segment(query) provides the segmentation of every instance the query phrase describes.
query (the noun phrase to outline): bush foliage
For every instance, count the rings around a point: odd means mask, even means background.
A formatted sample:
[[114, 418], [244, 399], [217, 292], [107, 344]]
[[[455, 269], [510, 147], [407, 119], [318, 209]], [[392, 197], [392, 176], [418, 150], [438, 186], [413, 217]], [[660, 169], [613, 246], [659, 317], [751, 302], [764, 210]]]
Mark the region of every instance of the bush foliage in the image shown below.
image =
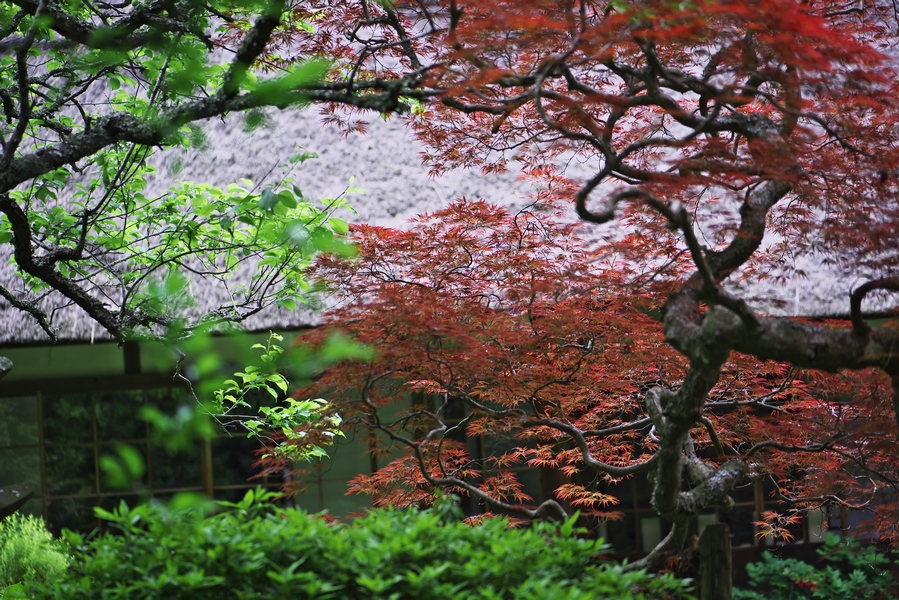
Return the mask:
[[687, 582], [669, 576], [652, 576], [640, 571], [630, 571], [617, 564], [596, 561], [604, 550], [601, 541], [576, 538], [572, 521], [559, 525], [539, 525], [526, 529], [511, 529], [505, 519], [492, 519], [471, 527], [458, 521], [445, 507], [426, 511], [376, 510], [348, 525], [331, 523], [302, 511], [260, 502], [265, 492], [249, 492], [244, 500], [210, 516], [199, 509], [175, 510], [158, 505], [142, 505], [132, 509], [122, 505], [112, 513], [103, 513], [120, 531], [115, 535], [107, 534], [88, 540], [69, 532], [66, 537], [74, 553], [73, 564], [65, 577], [31, 587], [31, 598], [104, 599], [145, 599], [154, 598], [203, 600], [288, 598], [295, 599], [504, 599], [687, 599]]
[[899, 566], [895, 553], [885, 554], [873, 546], [862, 547], [855, 538], [843, 538], [830, 534], [818, 553], [825, 562], [824, 566], [815, 566], [799, 560], [774, 557], [769, 551], [762, 554], [762, 561], [746, 565], [752, 590], [734, 589], [734, 600], [801, 600], [805, 599], [826, 600], [887, 600], [899, 598], [899, 589], [891, 570]]
[[17, 583], [26, 581], [40, 582], [51, 581], [63, 574], [68, 565], [68, 558], [53, 539], [41, 519], [33, 516], [16, 513], [0, 522], [0, 590]]

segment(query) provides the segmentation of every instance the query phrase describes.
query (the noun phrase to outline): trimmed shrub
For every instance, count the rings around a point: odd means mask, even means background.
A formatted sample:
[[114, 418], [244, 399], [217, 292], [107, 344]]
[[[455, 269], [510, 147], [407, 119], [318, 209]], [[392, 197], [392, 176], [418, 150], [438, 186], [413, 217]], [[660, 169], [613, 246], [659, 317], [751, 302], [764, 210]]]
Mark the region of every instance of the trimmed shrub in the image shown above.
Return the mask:
[[68, 565], [68, 558], [47, 530], [42, 519], [30, 515], [24, 516], [18, 512], [0, 522], [0, 590], [20, 582], [40, 582], [51, 581], [63, 575]]
[[279, 508], [256, 500], [252, 491], [240, 503], [227, 505], [227, 511], [205, 516], [199, 509], [177, 511], [147, 504], [130, 509], [123, 505], [113, 513], [104, 514], [122, 531], [117, 535], [105, 535], [86, 541], [76, 534], [66, 534], [75, 558], [67, 576], [47, 584], [33, 586], [30, 592], [32, 598], [209, 600], [240, 599], [409, 599], [422, 600], [483, 599], [577, 600], [614, 599], [689, 599], [686, 582], [668, 575], [652, 576], [642, 571], [629, 571], [618, 564], [595, 561], [604, 548], [599, 541], [576, 538], [572, 520], [560, 526], [539, 524], [527, 529], [510, 529], [505, 519], [491, 519], [472, 527], [447, 518], [446, 511], [376, 510], [348, 525], [334, 524], [299, 510]]
[[734, 600], [801, 600], [805, 599], [826, 600], [885, 600], [899, 598], [897, 584], [890, 570], [897, 566], [895, 553], [891, 556], [879, 551], [875, 546], [862, 547], [857, 540], [829, 534], [824, 545], [818, 552], [825, 564], [818, 567], [796, 559], [775, 558], [770, 552], [763, 552], [762, 561], [746, 565], [752, 590], [734, 589]]

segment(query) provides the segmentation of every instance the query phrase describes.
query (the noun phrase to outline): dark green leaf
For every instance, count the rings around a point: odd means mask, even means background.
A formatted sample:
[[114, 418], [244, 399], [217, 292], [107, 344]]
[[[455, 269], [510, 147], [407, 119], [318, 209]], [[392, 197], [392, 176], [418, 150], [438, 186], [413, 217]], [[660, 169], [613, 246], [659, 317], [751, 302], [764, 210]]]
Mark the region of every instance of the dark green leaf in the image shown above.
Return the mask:
[[289, 209], [296, 208], [298, 205], [297, 201], [293, 194], [289, 190], [284, 190], [278, 193], [278, 197], [282, 205]]
[[259, 202], [260, 209], [261, 207], [264, 210], [269, 211], [273, 209], [277, 204], [280, 198], [268, 188], [262, 191]]

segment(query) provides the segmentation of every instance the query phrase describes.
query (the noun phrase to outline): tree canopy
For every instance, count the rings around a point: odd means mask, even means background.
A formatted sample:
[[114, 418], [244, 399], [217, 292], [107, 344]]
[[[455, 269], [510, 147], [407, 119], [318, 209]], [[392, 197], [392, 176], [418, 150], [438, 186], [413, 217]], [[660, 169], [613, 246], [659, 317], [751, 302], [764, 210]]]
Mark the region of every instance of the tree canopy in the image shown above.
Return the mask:
[[[305, 20], [289, 18], [286, 2], [161, 2], [79, 3], [43, 1], [0, 2], [0, 97], [4, 118], [0, 130], [0, 238], [12, 265], [0, 291], [4, 301], [33, 318], [55, 340], [54, 312], [73, 303], [117, 340], [152, 338], [213, 322], [240, 321], [270, 305], [292, 308], [305, 299], [308, 286], [302, 271], [315, 251], [340, 249], [334, 239], [346, 234], [346, 224], [332, 213], [344, 203], [343, 197], [314, 203], [292, 184], [291, 172], [310, 155], [283, 156], [285, 167], [272, 182], [237, 181], [221, 190], [203, 182], [175, 181], [166, 193], [148, 191], [149, 155], [159, 149], [203, 144], [201, 121], [243, 112], [250, 127], [259, 122], [266, 107], [294, 107], [327, 100], [384, 111], [400, 109], [393, 87], [333, 83], [324, 79], [332, 62], [310, 54], [274, 65], [269, 48], [287, 28], [311, 27]], [[203, 278], [203, 302], [197, 303], [189, 292], [191, 279]], [[230, 28], [239, 26], [241, 37], [235, 41]]]
[[[340, 369], [321, 380], [343, 391], [355, 385], [359, 420], [406, 448], [405, 455], [358, 485], [391, 501], [423, 501], [440, 485], [475, 495], [490, 507], [530, 516], [565, 511], [563, 504], [599, 507], [615, 503], [598, 488], [565, 482], [550, 503], [531, 505], [508, 467], [517, 461], [612, 480], [643, 473], [653, 482], [652, 505], [674, 527], [647, 559], [654, 561], [683, 543], [690, 517], [711, 506], [727, 506], [736, 484], [754, 476], [772, 480], [779, 497], [799, 510], [833, 504], [871, 510], [881, 534], [896, 539], [897, 329], [862, 309], [872, 293], [884, 304], [896, 289], [897, 161], [896, 16], [888, 3], [800, 2], [546, 2], [494, 0], [473, 2], [310, 2], [294, 11], [317, 25], [292, 41], [300, 53], [327, 53], [346, 64], [353, 81], [399, 81], [424, 72], [423, 86], [438, 95], [409, 121], [429, 149], [425, 159], [435, 172], [462, 165], [500, 171], [516, 160], [540, 188], [534, 201], [549, 207], [569, 202], [585, 224], [581, 244], [543, 208], [510, 215], [482, 205], [461, 204], [423, 219], [408, 232], [361, 228], [361, 261], [323, 265], [350, 302], [332, 321], [382, 348], [382, 359], [350, 372]], [[845, 320], [812, 319], [816, 307], [803, 305], [793, 318], [761, 311], [750, 288], [800, 256], [838, 276], [867, 281], [842, 298]], [[472, 457], [458, 435], [462, 429], [475, 436], [507, 431], [521, 445], [488, 458]], [[443, 402], [396, 413], [396, 382], [442, 396]], [[565, 167], [575, 161], [594, 168], [591, 176], [579, 180]], [[782, 523], [773, 516], [766, 530], [779, 531]]]
[[[510, 514], [522, 519], [567, 517], [575, 510], [600, 519], [622, 518], [615, 484], [630, 477], [650, 478], [657, 511], [661, 502], [659, 486], [672, 473], [662, 473], [668, 417], [694, 366], [691, 359], [666, 342], [663, 314], [665, 297], [648, 278], [660, 274], [633, 260], [621, 260], [618, 245], [590, 240], [586, 226], [563, 221], [566, 209], [539, 202], [515, 213], [481, 202], [459, 200], [443, 211], [419, 217], [408, 231], [360, 225], [354, 228], [360, 254], [356, 259], [327, 258], [318, 261], [317, 274], [331, 283], [342, 303], [327, 316], [327, 325], [303, 339], [310, 344], [340, 329], [379, 351], [375, 359], [335, 366], [299, 393], [330, 397], [345, 423], [377, 436], [380, 470], [354, 478], [348, 491], [371, 495], [376, 506], [427, 506], [444, 490], [470, 497], [477, 512]], [[725, 357], [677, 451], [675, 509], [665, 515], [676, 527], [649, 561], [665, 558], [682, 543], [692, 517], [713, 508], [730, 509], [736, 489], [756, 479], [773, 492], [781, 510], [762, 515], [757, 532], [786, 538], [802, 513], [832, 506], [871, 511], [870, 527], [888, 538], [896, 527], [895, 485], [897, 445], [890, 379], [876, 370], [831, 373], [735, 352]], [[542, 469], [553, 493], [549, 498], [537, 499], [534, 485], [526, 486], [527, 468]], [[805, 327], [825, 327], [820, 319], [786, 319], [800, 336]], [[849, 332], [848, 322], [827, 321], [835, 331]]]

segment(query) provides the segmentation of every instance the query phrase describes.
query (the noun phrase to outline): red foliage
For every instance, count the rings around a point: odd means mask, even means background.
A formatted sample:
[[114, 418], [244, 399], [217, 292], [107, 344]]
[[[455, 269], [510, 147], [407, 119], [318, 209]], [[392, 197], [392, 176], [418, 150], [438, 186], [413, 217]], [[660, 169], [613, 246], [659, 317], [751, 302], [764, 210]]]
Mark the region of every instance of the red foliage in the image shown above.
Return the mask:
[[[661, 2], [493, 0], [360, 3], [320, 1], [303, 3], [296, 15], [315, 21], [315, 32], [292, 37], [291, 51], [336, 56], [334, 89], [385, 90], [427, 102], [426, 112], [408, 121], [428, 149], [424, 159], [436, 173], [459, 165], [499, 171], [513, 158], [542, 186], [535, 205], [514, 215], [478, 202], [459, 202], [404, 231], [358, 227], [361, 256], [356, 262], [324, 261], [319, 269], [346, 301], [328, 320], [381, 351], [370, 365], [345, 365], [324, 374], [319, 385], [348, 394], [339, 409], [353, 422], [374, 427], [405, 452], [386, 468], [354, 484], [384, 502], [426, 503], [437, 486], [472, 494], [490, 507], [533, 517], [564, 510], [555, 500], [536, 505], [515, 475], [521, 464], [559, 471], [558, 501], [600, 509], [615, 504], [596, 484], [646, 472], [654, 480], [653, 505], [675, 528], [650, 559], [683, 542], [689, 517], [706, 507], [728, 504], [728, 495], [745, 477], [765, 478], [781, 499], [799, 509], [828, 504], [868, 508], [882, 534], [899, 541], [899, 481], [893, 387], [899, 385], [899, 335], [894, 327], [871, 328], [860, 308], [867, 293], [899, 290], [899, 106], [894, 51], [897, 24], [890, 4], [784, 0]], [[842, 322], [771, 317], [747, 303], [763, 293], [729, 285], [729, 277], [749, 283], [780, 276], [797, 257], [869, 284], [856, 290]], [[553, 210], [571, 199], [584, 222], [617, 224], [617, 230], [589, 230], [565, 224]], [[593, 175], [579, 180], [564, 167], [575, 160], [596, 166]], [[495, 446], [485, 455], [475, 454], [470, 440], [480, 436]], [[410, 391], [420, 393], [411, 407], [403, 403]]]
[[[343, 417], [373, 419], [382, 412], [397, 413], [410, 390], [422, 392], [428, 401], [394, 417], [395, 427], [381, 423], [385, 430], [413, 438], [432, 477], [470, 482], [487, 495], [518, 505], [532, 501], [505, 469], [522, 464], [577, 469], [578, 452], [559, 448], [564, 433], [552, 425], [554, 418], [583, 430], [625, 424], [642, 413], [637, 392], [647, 379], [659, 380], [682, 370], [675, 353], [661, 345], [660, 324], [648, 315], [649, 296], [622, 292], [622, 270], [596, 262], [597, 254], [579, 242], [576, 228], [556, 222], [550, 207], [534, 207], [514, 215], [480, 202], [457, 202], [444, 211], [422, 218], [408, 232], [374, 227], [357, 227], [361, 257], [356, 261], [325, 260], [320, 267], [324, 280], [333, 281], [346, 302], [330, 319], [379, 351], [379, 359], [367, 365], [344, 365], [325, 374], [315, 385], [356, 392], [354, 400], [340, 403]], [[624, 466], [647, 456], [646, 437], [625, 426], [611, 438], [591, 437], [591, 450], [598, 459]], [[372, 492], [401, 483], [434, 492], [420, 473], [420, 462], [405, 457], [370, 477], [356, 478], [356, 490]], [[523, 445], [476, 460], [442, 427], [458, 427], [458, 436], [504, 436], [521, 439]], [[480, 479], [483, 467], [497, 474]], [[463, 403], [471, 407], [454, 416]], [[449, 486], [466, 488], [454, 480]]]
[[[626, 285], [638, 275], [632, 265], [609, 260], [607, 246], [595, 247], [582, 238], [583, 228], [559, 222], [559, 214], [549, 206], [533, 206], [514, 215], [481, 202], [457, 201], [445, 210], [420, 218], [408, 231], [366, 226], [354, 228], [361, 254], [356, 260], [323, 259], [318, 273], [334, 286], [342, 304], [328, 316], [328, 325], [305, 339], [313, 343], [336, 326], [378, 349], [378, 358], [368, 363], [348, 363], [324, 372], [314, 385], [314, 394], [338, 398], [338, 409], [349, 425], [381, 431], [380, 451], [395, 458], [374, 474], [355, 477], [350, 492], [371, 494], [376, 506], [429, 505], [438, 488], [479, 498], [486, 508], [534, 516], [556, 509], [552, 503], [541, 506], [525, 493], [517, 476], [522, 466], [557, 470], [564, 475], [554, 494], [564, 506], [615, 519], [617, 501], [596, 479], [610, 482], [642, 470], [658, 448], [657, 436], [643, 402], [647, 389], [655, 386], [678, 387], [688, 363], [664, 342], [658, 315], [662, 296]], [[785, 501], [807, 509], [833, 503], [856, 506], [869, 503], [877, 486], [895, 481], [897, 448], [887, 382], [874, 372], [836, 376], [734, 354], [704, 405], [704, 423], [690, 431], [697, 453], [714, 465], [734, 457], [752, 455], [751, 476], [769, 478]], [[783, 520], [796, 518], [772, 514], [760, 527], [760, 532], [788, 536]], [[894, 506], [873, 502], [870, 508], [891, 524], [895, 521]], [[471, 440], [485, 439], [493, 452], [473, 457]], [[585, 479], [584, 453], [592, 457], [595, 474]], [[772, 439], [783, 445], [761, 450]], [[420, 392], [410, 404], [410, 392]]]

